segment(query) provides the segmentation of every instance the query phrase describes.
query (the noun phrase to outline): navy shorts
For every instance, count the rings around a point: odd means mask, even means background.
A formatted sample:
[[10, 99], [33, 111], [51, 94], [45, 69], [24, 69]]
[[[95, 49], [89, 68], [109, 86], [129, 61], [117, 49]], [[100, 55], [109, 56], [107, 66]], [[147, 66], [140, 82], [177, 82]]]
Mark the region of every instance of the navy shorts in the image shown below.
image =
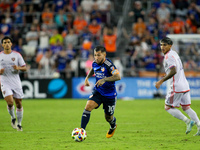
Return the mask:
[[114, 113], [115, 108], [116, 104], [116, 102], [117, 98], [111, 99], [109, 99], [101, 95], [99, 92], [95, 91], [94, 91], [91, 96], [90, 96], [88, 100], [92, 100], [95, 101], [98, 105], [99, 106], [94, 109], [97, 109], [103, 102], [103, 107], [105, 114], [110, 115], [108, 116], [112, 116]]

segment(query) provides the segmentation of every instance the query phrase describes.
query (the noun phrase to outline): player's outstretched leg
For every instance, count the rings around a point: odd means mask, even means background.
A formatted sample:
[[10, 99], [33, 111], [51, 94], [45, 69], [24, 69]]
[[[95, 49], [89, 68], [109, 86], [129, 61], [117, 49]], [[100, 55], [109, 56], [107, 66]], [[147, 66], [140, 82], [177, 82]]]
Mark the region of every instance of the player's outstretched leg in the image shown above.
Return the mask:
[[[188, 115], [191, 119], [192, 120], [194, 121], [189, 122], [191, 123], [187, 125], [188, 129], [187, 127], [186, 134], [187, 134], [190, 132], [193, 125], [196, 124], [197, 126], [198, 131], [197, 132], [195, 135], [200, 135], [200, 121], [195, 111], [189, 106], [182, 106], [182, 108]], [[188, 130], [188, 133], [187, 132]]]
[[116, 119], [113, 115], [113, 118], [110, 122], [107, 115], [106, 117], [106, 120], [109, 122], [110, 126], [110, 128], [106, 135], [107, 138], [111, 138], [114, 134], [117, 127], [116, 120]]
[[14, 129], [18, 128], [16, 126], [16, 120], [14, 111], [15, 109], [14, 105], [10, 107], [7, 105], [7, 109], [11, 117], [11, 125]]
[[85, 129], [89, 121], [90, 117], [91, 111], [88, 111], [84, 109], [82, 116], [81, 123], [81, 128]]
[[187, 127], [186, 132], [186, 134], [190, 133], [190, 130], [191, 132], [193, 125], [194, 127], [195, 122], [191, 120], [189, 123], [186, 123]]

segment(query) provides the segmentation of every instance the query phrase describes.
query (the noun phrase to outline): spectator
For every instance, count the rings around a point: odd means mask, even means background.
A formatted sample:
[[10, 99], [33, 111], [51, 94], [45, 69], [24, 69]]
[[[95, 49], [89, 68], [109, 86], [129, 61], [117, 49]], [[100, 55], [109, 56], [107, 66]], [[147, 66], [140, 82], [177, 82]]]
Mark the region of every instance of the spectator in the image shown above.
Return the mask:
[[6, 35], [9, 36], [11, 31], [11, 25], [5, 22], [5, 18], [4, 17], [1, 21], [0, 28], [0, 32], [4, 34], [5, 37]]
[[166, 19], [169, 19], [170, 17], [170, 10], [167, 8], [165, 3], [161, 3], [161, 5], [157, 10], [157, 19], [160, 23], [161, 22]]
[[15, 19], [14, 23], [19, 24], [23, 24], [25, 21], [24, 13], [25, 12], [21, 11], [21, 7], [19, 6], [16, 7], [16, 13], [15, 11], [14, 16]]
[[171, 27], [174, 34], [184, 34], [185, 32], [185, 25], [184, 20], [183, 22], [179, 16], [176, 16], [175, 20], [171, 23]]
[[93, 0], [82, 0], [81, 3], [81, 7], [82, 7], [84, 12], [86, 13], [90, 13], [92, 11], [92, 7], [94, 3]]
[[53, 29], [53, 35], [51, 36], [49, 41], [50, 45], [55, 45], [57, 42], [58, 41], [61, 43], [63, 43], [64, 40], [62, 36], [60, 35], [62, 34], [59, 34], [57, 29]]
[[121, 77], [125, 76], [124, 75], [123, 70], [124, 72], [124, 68], [121, 62], [120, 57], [116, 57], [113, 61], [114, 65], [115, 65], [119, 72]]
[[145, 34], [146, 28], [146, 24], [144, 23], [142, 18], [138, 18], [137, 22], [133, 24], [133, 29], [131, 30], [135, 30], [138, 36], [141, 37]]
[[147, 25], [147, 31], [148, 31], [153, 35], [155, 32], [156, 29], [157, 31], [158, 25], [156, 21], [152, 16], [151, 18], [150, 16], [149, 21]]
[[188, 4], [187, 0], [177, 0], [174, 2], [175, 9], [175, 13], [176, 17], [177, 15], [181, 17], [183, 20], [187, 14], [187, 9], [189, 4]]
[[50, 11], [50, 7], [49, 9], [48, 4], [46, 8], [45, 6], [43, 13], [42, 11], [42, 21], [43, 23], [48, 25], [50, 22], [53, 22], [53, 19], [54, 15], [52, 11]]
[[38, 47], [38, 37], [39, 39], [38, 34], [36, 30], [36, 28], [33, 24], [31, 27], [31, 30], [27, 32], [26, 37], [27, 46], [33, 47], [36, 48]]
[[49, 33], [48, 28], [44, 23], [41, 27], [41, 31], [39, 31], [39, 49], [43, 51], [46, 51], [49, 47], [50, 31]]
[[132, 4], [134, 5], [132, 10], [129, 12], [129, 16], [131, 17], [134, 16], [134, 22], [135, 22], [139, 19], [137, 18], [142, 18], [144, 21], [144, 16], [145, 12], [143, 10], [142, 5], [140, 1], [136, 1]]
[[66, 48], [68, 44], [72, 44], [74, 46], [72, 47], [77, 46], [78, 42], [78, 36], [74, 33], [74, 29], [70, 29], [68, 34], [66, 36], [64, 40], [65, 40], [64, 43], [65, 41], [65, 46]]
[[60, 11], [59, 10], [59, 9], [63, 9], [65, 11], [68, 3], [67, 2], [66, 0], [54, 0], [52, 7], [52, 10], [56, 12]]
[[67, 21], [67, 17], [66, 14], [65, 14], [63, 9], [59, 9], [58, 14], [55, 15], [55, 22], [59, 31], [59, 33], [63, 33], [62, 32], [64, 29], [64, 27]]
[[146, 70], [149, 71], [155, 71], [156, 67], [156, 60], [153, 53], [155, 51], [153, 50], [151, 51], [146, 51], [146, 53], [144, 59], [144, 65]]
[[50, 70], [52, 70], [53, 69], [55, 64], [54, 63], [53, 59], [51, 58], [52, 54], [53, 53], [49, 50], [50, 51], [46, 51], [39, 63], [38, 68], [39, 71], [41, 71], [41, 69], [44, 69], [45, 75], [49, 75]]
[[192, 34], [193, 33], [197, 33], [197, 28], [198, 24], [196, 20], [194, 15], [192, 14], [190, 14], [187, 19], [186, 22], [186, 28], [188, 33], [191, 29]]
[[90, 14], [91, 17], [90, 18], [91, 20], [96, 19], [98, 23], [101, 23], [102, 22], [101, 17], [102, 17], [101, 10], [100, 12], [99, 7], [97, 3], [94, 3], [93, 8]]
[[76, 34], [80, 34], [87, 25], [87, 24], [86, 20], [84, 20], [82, 15], [77, 15], [73, 23], [74, 29]]
[[88, 60], [85, 62], [85, 69], [86, 75], [87, 75], [92, 67], [92, 64], [94, 60], [93, 54], [89, 54]]
[[90, 32], [91, 34], [92, 32], [92, 40], [93, 38], [92, 42], [93, 41], [95, 45], [99, 45], [99, 42], [101, 34], [101, 25], [97, 23], [97, 22], [94, 18], [91, 23], [91, 25], [90, 23], [88, 27]]
[[117, 30], [113, 28], [109, 27], [104, 29], [105, 30], [104, 32], [103, 39], [103, 43], [106, 49], [107, 53], [107, 57], [113, 58], [114, 56], [115, 58], [116, 48], [117, 34], [116, 35], [117, 31]]

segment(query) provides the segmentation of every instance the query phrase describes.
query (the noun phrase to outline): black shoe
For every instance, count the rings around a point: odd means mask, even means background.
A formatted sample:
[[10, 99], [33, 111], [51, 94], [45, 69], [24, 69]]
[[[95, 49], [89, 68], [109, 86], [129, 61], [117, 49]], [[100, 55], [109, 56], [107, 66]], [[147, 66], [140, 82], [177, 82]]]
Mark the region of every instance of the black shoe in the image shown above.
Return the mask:
[[18, 125], [17, 126], [17, 131], [23, 131], [22, 126]]
[[14, 129], [18, 128], [16, 126], [16, 118], [15, 118], [11, 120], [11, 125]]

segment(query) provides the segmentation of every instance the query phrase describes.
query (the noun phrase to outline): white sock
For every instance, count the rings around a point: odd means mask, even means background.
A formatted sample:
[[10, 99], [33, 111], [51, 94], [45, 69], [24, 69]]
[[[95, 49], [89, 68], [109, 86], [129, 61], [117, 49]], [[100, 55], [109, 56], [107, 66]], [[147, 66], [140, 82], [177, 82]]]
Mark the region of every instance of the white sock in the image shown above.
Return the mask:
[[11, 117], [11, 119], [14, 119], [15, 118], [15, 114], [14, 111], [15, 109], [14, 105], [10, 108], [7, 104], [7, 109]]
[[185, 123], [189, 123], [190, 121], [181, 111], [175, 108], [169, 108], [171, 109], [167, 110], [166, 111], [176, 118], [181, 120], [185, 122]]
[[194, 122], [198, 125], [196, 126], [200, 126], [200, 121], [196, 113], [193, 109], [190, 108], [185, 111], [191, 119], [191, 120], [196, 121]]
[[21, 127], [21, 124], [23, 116], [23, 107], [20, 108], [22, 109], [17, 108], [16, 110], [17, 120], [18, 123]]

